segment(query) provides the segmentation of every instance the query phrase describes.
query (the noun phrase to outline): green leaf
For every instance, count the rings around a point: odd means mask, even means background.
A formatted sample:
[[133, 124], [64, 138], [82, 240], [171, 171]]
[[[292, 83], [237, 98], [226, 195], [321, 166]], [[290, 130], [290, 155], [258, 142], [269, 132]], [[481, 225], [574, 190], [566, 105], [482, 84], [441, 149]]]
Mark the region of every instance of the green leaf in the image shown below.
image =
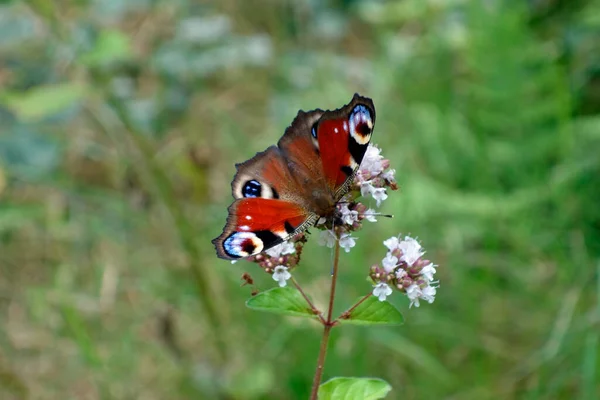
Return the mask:
[[77, 83], [63, 83], [65, 84], [44, 85], [33, 88], [24, 93], [8, 93], [0, 94], [0, 104], [4, 104], [16, 114], [21, 120], [34, 120], [39, 119], [53, 115], [74, 104], [80, 101], [84, 98], [86, 91], [86, 87]]
[[392, 389], [390, 385], [383, 380], [374, 378], [353, 378], [340, 377], [333, 378], [321, 385], [318, 392], [318, 396], [319, 400], [374, 400], [384, 398]]
[[400, 325], [404, 323], [404, 319], [401, 313], [393, 305], [386, 301], [380, 302], [374, 295], [368, 298], [357, 307], [348, 315], [343, 314], [340, 318], [341, 322], [346, 324], [369, 325]]
[[247, 301], [246, 304], [249, 308], [264, 311], [294, 316], [301, 316], [314, 318], [316, 316], [306, 302], [299, 291], [293, 288], [285, 287], [278, 287], [258, 294]]

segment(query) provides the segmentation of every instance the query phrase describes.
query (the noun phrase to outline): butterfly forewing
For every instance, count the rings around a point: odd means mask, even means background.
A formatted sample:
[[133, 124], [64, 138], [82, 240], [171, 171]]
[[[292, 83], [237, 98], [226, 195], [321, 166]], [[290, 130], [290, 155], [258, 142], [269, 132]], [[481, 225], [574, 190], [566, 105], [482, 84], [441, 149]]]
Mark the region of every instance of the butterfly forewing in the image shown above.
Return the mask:
[[280, 199], [289, 200], [295, 198], [298, 188], [291, 174], [286, 161], [280, 149], [275, 146], [271, 146], [266, 150], [257, 154], [255, 157], [243, 163], [236, 165], [237, 172], [232, 182], [232, 193], [235, 199], [248, 198], [253, 198]]
[[325, 113], [319, 120], [315, 129], [319, 145], [321, 158], [326, 179], [336, 194], [336, 200], [346, 193], [338, 189], [347, 187], [346, 183], [351, 181], [363, 158], [369, 144], [375, 121], [375, 110], [371, 99], [355, 95], [350, 103], [338, 110]]
[[302, 229], [304, 223], [311, 218], [303, 208], [294, 203], [278, 199], [250, 198], [243, 198], [235, 201], [229, 208], [229, 216], [223, 232], [219, 237], [213, 240], [219, 257], [227, 259], [236, 259], [257, 254], [282, 242]]

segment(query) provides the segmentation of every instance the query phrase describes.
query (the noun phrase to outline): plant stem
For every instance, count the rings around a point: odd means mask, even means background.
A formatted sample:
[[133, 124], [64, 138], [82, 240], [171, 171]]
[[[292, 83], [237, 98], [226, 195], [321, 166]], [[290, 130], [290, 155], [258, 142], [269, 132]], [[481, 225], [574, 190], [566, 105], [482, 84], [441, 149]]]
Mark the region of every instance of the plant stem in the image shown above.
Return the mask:
[[339, 236], [336, 232], [336, 238], [337, 238], [334, 251], [333, 269], [332, 273], [331, 288], [330, 292], [328, 314], [327, 318], [327, 322], [329, 325], [332, 321], [332, 317], [334, 302], [337, 279], [340, 249], [339, 240]]
[[326, 324], [324, 327], [323, 335], [321, 341], [320, 350], [318, 358], [317, 366], [313, 382], [310, 399], [313, 400], [317, 400], [318, 391], [322, 377], [322, 376], [329, 338], [332, 325]]
[[324, 366], [327, 350], [330, 332], [334, 325], [332, 318], [338, 271], [340, 249], [339, 240], [339, 236], [336, 232], [337, 239], [335, 244], [332, 276], [329, 300], [329, 306], [327, 315], [327, 319], [324, 324], [323, 336], [322, 336], [319, 354], [311, 392], [310, 400], [317, 400], [318, 390], [321, 382]]

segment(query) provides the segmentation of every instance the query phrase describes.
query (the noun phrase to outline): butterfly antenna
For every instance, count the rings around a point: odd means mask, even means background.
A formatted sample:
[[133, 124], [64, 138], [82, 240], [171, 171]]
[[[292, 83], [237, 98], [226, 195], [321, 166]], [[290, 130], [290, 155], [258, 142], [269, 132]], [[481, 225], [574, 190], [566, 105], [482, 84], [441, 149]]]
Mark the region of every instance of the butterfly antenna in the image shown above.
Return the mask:
[[364, 213], [360, 214], [357, 215], [361, 216], [365, 216], [363, 217], [372, 216], [377, 216], [389, 218], [394, 218], [394, 215], [390, 214], [374, 213]]

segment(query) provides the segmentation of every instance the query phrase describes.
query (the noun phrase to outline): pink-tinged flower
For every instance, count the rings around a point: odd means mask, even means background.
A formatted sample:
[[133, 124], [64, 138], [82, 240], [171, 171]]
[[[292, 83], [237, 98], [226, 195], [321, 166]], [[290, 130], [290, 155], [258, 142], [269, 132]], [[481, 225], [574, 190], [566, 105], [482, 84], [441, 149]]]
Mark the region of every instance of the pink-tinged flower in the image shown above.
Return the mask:
[[335, 233], [331, 230], [327, 229], [329, 230], [322, 231], [319, 238], [318, 243], [320, 245], [324, 245], [330, 248], [333, 248], [337, 239]]
[[340, 238], [339, 241], [340, 246], [347, 252], [349, 252], [351, 248], [355, 246], [356, 242], [355, 241], [356, 238], [352, 237], [349, 233], [343, 233]]
[[389, 169], [381, 174], [381, 177], [387, 181], [391, 182], [395, 181], [395, 169]]
[[383, 201], [387, 199], [388, 196], [385, 188], [374, 188], [371, 193], [372, 197], [376, 200], [377, 207], [379, 207]]
[[399, 261], [398, 257], [393, 256], [389, 251], [386, 256], [382, 261], [382, 266], [387, 273], [391, 273], [398, 265]]
[[388, 284], [381, 282], [376, 285], [375, 285], [372, 293], [375, 296], [382, 302], [386, 300], [386, 297], [391, 295], [393, 291], [392, 290]]
[[430, 282], [433, 281], [433, 276], [436, 272], [435, 265], [432, 263], [430, 263], [424, 267], [421, 271], [421, 275], [427, 280]]
[[406, 289], [406, 294], [410, 301], [411, 302], [409, 307], [413, 307], [411, 306], [414, 305], [418, 308], [420, 306], [419, 302], [419, 298], [422, 296], [422, 292], [418, 285], [414, 284], [412, 285]]
[[405, 262], [411, 267], [424, 253], [418, 241], [410, 237], [406, 236], [404, 240], [399, 243], [398, 247], [402, 252], [401, 260]]
[[357, 211], [349, 209], [348, 204], [343, 204], [340, 208], [341, 215], [341, 219], [343, 223], [348, 225], [352, 225], [359, 220], [359, 214]]
[[383, 242], [383, 244], [387, 247], [389, 251], [393, 251], [398, 248], [399, 242], [399, 241], [398, 237], [391, 237]]
[[[331, 230], [322, 231], [318, 242], [320, 245], [324, 245], [330, 248], [334, 247], [337, 240], [336, 234]], [[350, 233], [344, 232], [340, 235], [339, 242], [340, 246], [347, 252], [349, 252], [351, 248], [355, 246], [356, 242], [356, 238], [351, 236]]]
[[376, 188], [372, 185], [371, 181], [364, 181], [360, 183], [360, 189], [361, 195], [362, 197], [366, 197], [372, 193], [375, 189]]
[[397, 280], [401, 280], [403, 278], [408, 275], [406, 271], [406, 270], [400, 268], [396, 270], [395, 275], [395, 276]]
[[304, 245], [307, 241], [305, 234], [302, 233], [295, 236], [289, 240], [271, 248], [262, 253], [246, 258], [246, 260], [255, 263], [267, 273], [275, 277], [274, 279], [280, 281], [277, 277], [281, 278], [286, 276], [280, 267], [285, 267], [286, 271], [290, 271], [296, 267], [299, 263]]
[[281, 256], [295, 253], [295, 248], [294, 244], [286, 241], [282, 243], [267, 250], [266, 251], [267, 254], [272, 257], [281, 257]]
[[377, 222], [376, 216], [377, 214], [375, 210], [370, 208], [366, 210], [367, 211], [363, 214], [365, 218], [365, 219], [371, 222]]
[[285, 287], [287, 284], [287, 280], [291, 279], [291, 275], [288, 271], [288, 268], [282, 265], [279, 265], [274, 268], [274, 271], [272, 277], [275, 281], [277, 281], [280, 287]]
[[363, 174], [367, 174], [371, 177], [378, 175], [382, 172], [384, 168], [383, 163], [383, 156], [380, 155], [381, 151], [379, 148], [374, 145], [370, 144], [366, 151], [361, 164], [360, 169], [363, 173]]
[[356, 174], [353, 186], [353, 190], [360, 190], [361, 196], [366, 197], [370, 196], [376, 200], [377, 208], [388, 196], [386, 188], [389, 188], [393, 190], [397, 190], [397, 185], [394, 179], [395, 170], [389, 169], [390, 164], [389, 160], [384, 159], [379, 148], [374, 145], [369, 145], [359, 169]]
[[436, 287], [432, 286], [426, 286], [421, 292], [421, 298], [430, 303], [432, 303], [435, 299], [436, 291]]

